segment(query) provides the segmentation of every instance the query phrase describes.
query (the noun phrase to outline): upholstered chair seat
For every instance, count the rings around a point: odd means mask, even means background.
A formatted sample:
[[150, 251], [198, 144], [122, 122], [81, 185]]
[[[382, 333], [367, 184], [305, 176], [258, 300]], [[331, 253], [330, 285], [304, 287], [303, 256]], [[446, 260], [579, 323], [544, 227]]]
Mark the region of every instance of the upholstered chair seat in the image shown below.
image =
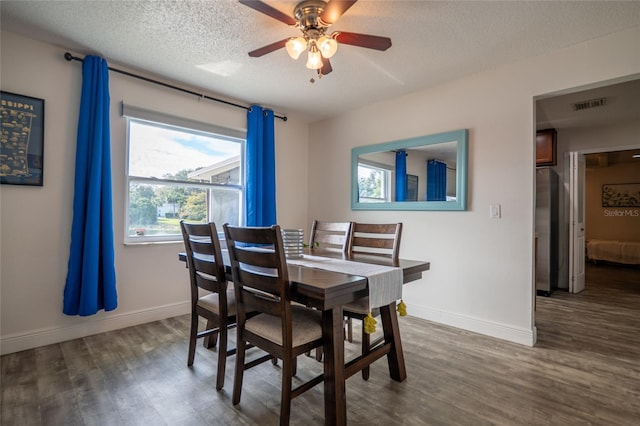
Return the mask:
[[[321, 317], [321, 313], [299, 305], [291, 305], [292, 322], [292, 346], [299, 346], [316, 340], [322, 338]], [[280, 318], [272, 315], [261, 314], [247, 320], [245, 324], [245, 329], [262, 337], [278, 345], [282, 345], [282, 326]]]

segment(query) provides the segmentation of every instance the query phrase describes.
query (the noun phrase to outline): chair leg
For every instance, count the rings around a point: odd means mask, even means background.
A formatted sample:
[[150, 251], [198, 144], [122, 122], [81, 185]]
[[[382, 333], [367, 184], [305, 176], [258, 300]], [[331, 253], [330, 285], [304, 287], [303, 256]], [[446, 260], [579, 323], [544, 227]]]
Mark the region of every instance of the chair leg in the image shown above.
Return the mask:
[[282, 384], [280, 418], [280, 426], [288, 426], [290, 421], [291, 398], [292, 384], [292, 378], [296, 365], [295, 358], [292, 359], [285, 356], [283, 360], [282, 377]]
[[189, 338], [188, 361], [188, 366], [192, 366], [194, 361], [198, 329], [198, 319], [199, 321], [198, 315], [194, 312], [192, 312], [191, 321], [190, 334]]
[[243, 340], [245, 339], [240, 337], [240, 332], [238, 332], [238, 337], [236, 347], [235, 373], [234, 380], [232, 403], [236, 405], [240, 402], [244, 369], [245, 359], [246, 342]]
[[[319, 347], [315, 349], [315, 353], [314, 357], [316, 360], [317, 361], [322, 361], [323, 352], [322, 347]], [[311, 357], [311, 351], [307, 351], [306, 354], [307, 357]]]
[[[370, 335], [365, 332], [364, 320], [362, 322], [362, 354], [364, 355], [369, 351], [370, 341]], [[368, 380], [370, 373], [370, 369], [368, 365], [361, 370], [363, 380]]]
[[349, 317], [346, 322], [347, 330], [347, 341], [351, 343], [353, 342], [353, 328], [352, 319], [353, 318]]
[[[212, 333], [206, 336], [205, 337], [203, 344], [204, 347], [208, 349], [215, 347], [218, 339], [218, 334], [220, 333], [215, 332], [217, 333]], [[209, 330], [218, 326], [218, 324], [212, 320], [208, 319], [207, 322], [206, 326], [206, 330]]]
[[220, 320], [219, 337], [220, 342], [218, 346], [218, 362], [216, 382], [216, 389], [221, 390], [224, 384], [227, 354], [227, 334], [228, 332], [226, 322]]

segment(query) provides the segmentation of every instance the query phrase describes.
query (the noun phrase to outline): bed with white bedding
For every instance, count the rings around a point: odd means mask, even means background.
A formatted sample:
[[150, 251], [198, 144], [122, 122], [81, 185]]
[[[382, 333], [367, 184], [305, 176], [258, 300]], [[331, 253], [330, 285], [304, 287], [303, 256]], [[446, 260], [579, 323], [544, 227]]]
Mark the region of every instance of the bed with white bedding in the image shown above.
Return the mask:
[[640, 265], [640, 242], [605, 240], [589, 240], [587, 243], [587, 258], [592, 261], [605, 261], [623, 264]]

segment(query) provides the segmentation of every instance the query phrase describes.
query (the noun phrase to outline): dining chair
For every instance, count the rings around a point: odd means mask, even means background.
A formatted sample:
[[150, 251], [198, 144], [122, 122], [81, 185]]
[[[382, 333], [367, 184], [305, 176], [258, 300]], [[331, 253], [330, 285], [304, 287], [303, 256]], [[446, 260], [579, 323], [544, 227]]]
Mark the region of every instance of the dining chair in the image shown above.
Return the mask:
[[[386, 257], [396, 261], [398, 260], [402, 229], [402, 223], [374, 224], [353, 222], [352, 229], [349, 245], [349, 255], [358, 254], [363, 254]], [[380, 313], [378, 308], [370, 309], [369, 304], [369, 298], [365, 297], [350, 303], [343, 306], [343, 312], [347, 320], [347, 332], [348, 336], [352, 336], [352, 320], [355, 319], [361, 320], [362, 324], [362, 354], [364, 355], [372, 347], [379, 343], [380, 339], [371, 342], [370, 335], [365, 332], [365, 319], [370, 312], [372, 316], [379, 316]], [[368, 366], [362, 369], [362, 376], [364, 380], [368, 380], [370, 371]]]
[[[296, 372], [296, 357], [322, 345], [322, 312], [291, 302], [290, 286], [280, 226], [276, 225], [269, 227], [235, 227], [225, 224], [224, 229], [229, 253], [236, 296], [238, 320], [237, 327], [237, 348], [235, 374], [232, 402], [236, 406], [240, 401], [244, 371], [273, 358], [282, 359], [282, 377], [280, 425], [288, 425], [290, 417], [291, 400], [322, 381], [322, 374], [292, 389], [292, 378]], [[268, 354], [248, 362], [245, 359], [245, 348], [248, 343], [261, 349]], [[246, 311], [254, 311], [258, 314], [248, 319]]]
[[[190, 280], [191, 294], [191, 321], [188, 356], [188, 366], [193, 366], [197, 338], [205, 337], [204, 345], [208, 348], [214, 347], [219, 339], [216, 387], [217, 390], [223, 389], [227, 356], [235, 354], [236, 349], [227, 350], [227, 329], [236, 325], [236, 306], [234, 290], [228, 284], [225, 274], [220, 242], [215, 224], [189, 223], [180, 221], [185, 248]], [[205, 330], [198, 332], [199, 316], [208, 320]]]
[[335, 251], [339, 251], [345, 254], [347, 253], [352, 223], [350, 222], [332, 222], [313, 220], [310, 235], [309, 245], [312, 249], [317, 248]]
[[[313, 220], [309, 240], [309, 246], [312, 250], [317, 248], [323, 250], [336, 251], [346, 255], [348, 250], [349, 241], [351, 232], [352, 222], [336, 222]], [[321, 361], [323, 354], [322, 347], [315, 350], [315, 357], [317, 361]], [[352, 340], [352, 333], [346, 337], [350, 343]], [[310, 356], [310, 353], [306, 355]]]

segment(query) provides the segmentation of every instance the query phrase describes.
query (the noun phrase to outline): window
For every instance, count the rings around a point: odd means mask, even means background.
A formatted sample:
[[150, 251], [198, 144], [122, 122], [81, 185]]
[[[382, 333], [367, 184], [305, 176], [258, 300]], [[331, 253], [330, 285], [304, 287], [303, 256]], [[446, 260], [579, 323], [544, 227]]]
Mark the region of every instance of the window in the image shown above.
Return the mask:
[[161, 118], [163, 122], [137, 118], [146, 115], [135, 109], [133, 114], [129, 109], [127, 118], [128, 136], [127, 186], [126, 194], [125, 243], [172, 241], [182, 241], [179, 223], [182, 219], [193, 222], [203, 222], [213, 221], [221, 229], [223, 223], [238, 225], [243, 224], [244, 176], [244, 138], [239, 138], [236, 131], [211, 127], [211, 132], [201, 130], [205, 125], [199, 123], [200, 129], [167, 124], [169, 120], [187, 126], [192, 123], [178, 119], [171, 120], [157, 114], [149, 113], [156, 119]]
[[359, 202], [365, 203], [384, 202], [391, 201], [391, 171], [388, 167], [370, 162], [364, 162], [360, 161], [358, 164], [358, 182]]

